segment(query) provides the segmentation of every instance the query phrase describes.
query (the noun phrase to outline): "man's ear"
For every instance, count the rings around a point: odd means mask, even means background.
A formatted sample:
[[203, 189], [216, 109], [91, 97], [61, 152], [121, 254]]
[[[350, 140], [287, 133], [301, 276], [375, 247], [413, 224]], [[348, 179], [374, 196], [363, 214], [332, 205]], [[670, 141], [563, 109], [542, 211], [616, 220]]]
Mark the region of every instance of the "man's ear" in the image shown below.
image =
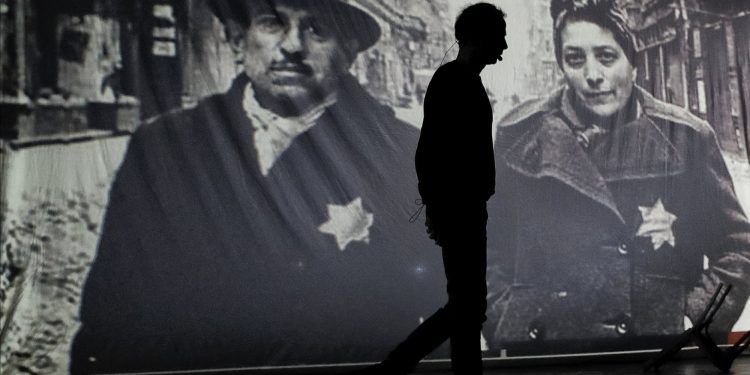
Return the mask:
[[633, 70], [632, 78], [632, 82], [635, 83], [637, 82], [638, 73], [638, 69], [636, 66]]
[[345, 56], [347, 60], [346, 62], [347, 66], [350, 66], [356, 58], [360, 50], [360, 41], [355, 38], [351, 38], [348, 40], [343, 42], [342, 44], [345, 50]]
[[245, 43], [246, 27], [245, 27], [235, 20], [227, 19], [225, 22], [225, 32], [226, 38], [236, 58], [242, 58], [244, 53], [245, 47]]

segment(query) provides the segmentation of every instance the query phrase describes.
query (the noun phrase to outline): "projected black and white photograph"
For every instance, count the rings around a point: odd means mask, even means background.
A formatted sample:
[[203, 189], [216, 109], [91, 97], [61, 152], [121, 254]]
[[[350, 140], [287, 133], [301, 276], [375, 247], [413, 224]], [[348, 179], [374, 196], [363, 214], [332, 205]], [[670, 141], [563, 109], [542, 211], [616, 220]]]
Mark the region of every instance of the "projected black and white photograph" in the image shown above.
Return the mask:
[[[446, 273], [440, 248], [430, 232], [414, 166], [428, 86], [438, 68], [457, 59], [456, 18], [473, 0], [0, 0], [0, 374], [118, 373], [374, 363], [381, 360], [446, 302]], [[658, 349], [695, 324], [720, 283], [733, 286], [709, 330], [717, 343], [734, 343], [750, 328], [750, 133], [750, 2], [740, 0], [490, 0], [505, 13], [507, 46], [501, 60], [482, 69], [481, 81], [491, 105], [496, 190], [487, 203], [487, 311], [479, 341], [484, 359]], [[450, 359], [451, 349], [444, 343], [427, 358]], [[453, 127], [458, 137], [471, 123]]]

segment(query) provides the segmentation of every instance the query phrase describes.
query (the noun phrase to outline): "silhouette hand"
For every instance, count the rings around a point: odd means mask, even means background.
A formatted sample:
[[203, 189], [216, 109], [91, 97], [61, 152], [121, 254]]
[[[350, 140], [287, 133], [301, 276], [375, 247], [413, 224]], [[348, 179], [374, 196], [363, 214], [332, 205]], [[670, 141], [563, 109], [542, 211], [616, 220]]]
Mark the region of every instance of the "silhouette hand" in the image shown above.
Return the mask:
[[427, 216], [426, 214], [425, 226], [426, 224], [426, 231], [430, 239], [434, 240], [435, 242], [438, 246], [442, 246], [439, 239], [438, 232], [436, 228], [436, 226], [433, 221], [428, 214]]

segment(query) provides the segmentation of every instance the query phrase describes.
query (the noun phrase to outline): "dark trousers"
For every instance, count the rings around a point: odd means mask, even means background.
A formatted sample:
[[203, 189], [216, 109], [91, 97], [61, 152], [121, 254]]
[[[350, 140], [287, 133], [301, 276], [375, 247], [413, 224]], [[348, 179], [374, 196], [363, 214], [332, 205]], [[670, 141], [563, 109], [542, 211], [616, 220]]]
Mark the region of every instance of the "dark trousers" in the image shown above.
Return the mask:
[[425, 321], [391, 352], [383, 364], [395, 374], [405, 374], [417, 365], [420, 360], [439, 346], [446, 340], [450, 338], [451, 360], [454, 373], [458, 375], [473, 375], [482, 373], [481, 336], [482, 325], [485, 320], [487, 287], [486, 282], [486, 227], [487, 217], [486, 204], [483, 202], [472, 207], [461, 207], [460, 209], [436, 210], [428, 206], [427, 214], [433, 223], [442, 249], [443, 260], [447, 282], [448, 302]]

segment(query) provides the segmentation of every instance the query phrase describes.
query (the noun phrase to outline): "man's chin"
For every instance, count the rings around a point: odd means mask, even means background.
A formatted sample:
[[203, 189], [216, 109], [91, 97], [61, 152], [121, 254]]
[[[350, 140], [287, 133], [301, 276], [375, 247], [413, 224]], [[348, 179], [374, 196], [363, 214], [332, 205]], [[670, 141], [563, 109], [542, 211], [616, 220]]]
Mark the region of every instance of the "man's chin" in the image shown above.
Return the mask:
[[273, 75], [270, 80], [272, 85], [279, 86], [304, 86], [309, 80], [308, 76], [300, 75]]
[[271, 97], [270, 99], [278, 105], [285, 111], [289, 111], [289, 115], [298, 115], [313, 107], [323, 103], [326, 97], [322, 92], [298, 86], [275, 86], [269, 93]]
[[291, 110], [295, 108], [313, 106], [322, 103], [325, 99], [327, 94], [334, 89], [322, 83], [311, 82], [307, 80], [291, 79], [287, 78], [273, 77], [273, 79], [254, 83], [254, 87], [255, 93], [261, 103], [276, 103], [276, 105]]
[[307, 88], [301, 85], [297, 84], [274, 84], [274, 87], [269, 91], [272, 95], [279, 99], [284, 99], [293, 102], [303, 101], [311, 96], [311, 91]]

